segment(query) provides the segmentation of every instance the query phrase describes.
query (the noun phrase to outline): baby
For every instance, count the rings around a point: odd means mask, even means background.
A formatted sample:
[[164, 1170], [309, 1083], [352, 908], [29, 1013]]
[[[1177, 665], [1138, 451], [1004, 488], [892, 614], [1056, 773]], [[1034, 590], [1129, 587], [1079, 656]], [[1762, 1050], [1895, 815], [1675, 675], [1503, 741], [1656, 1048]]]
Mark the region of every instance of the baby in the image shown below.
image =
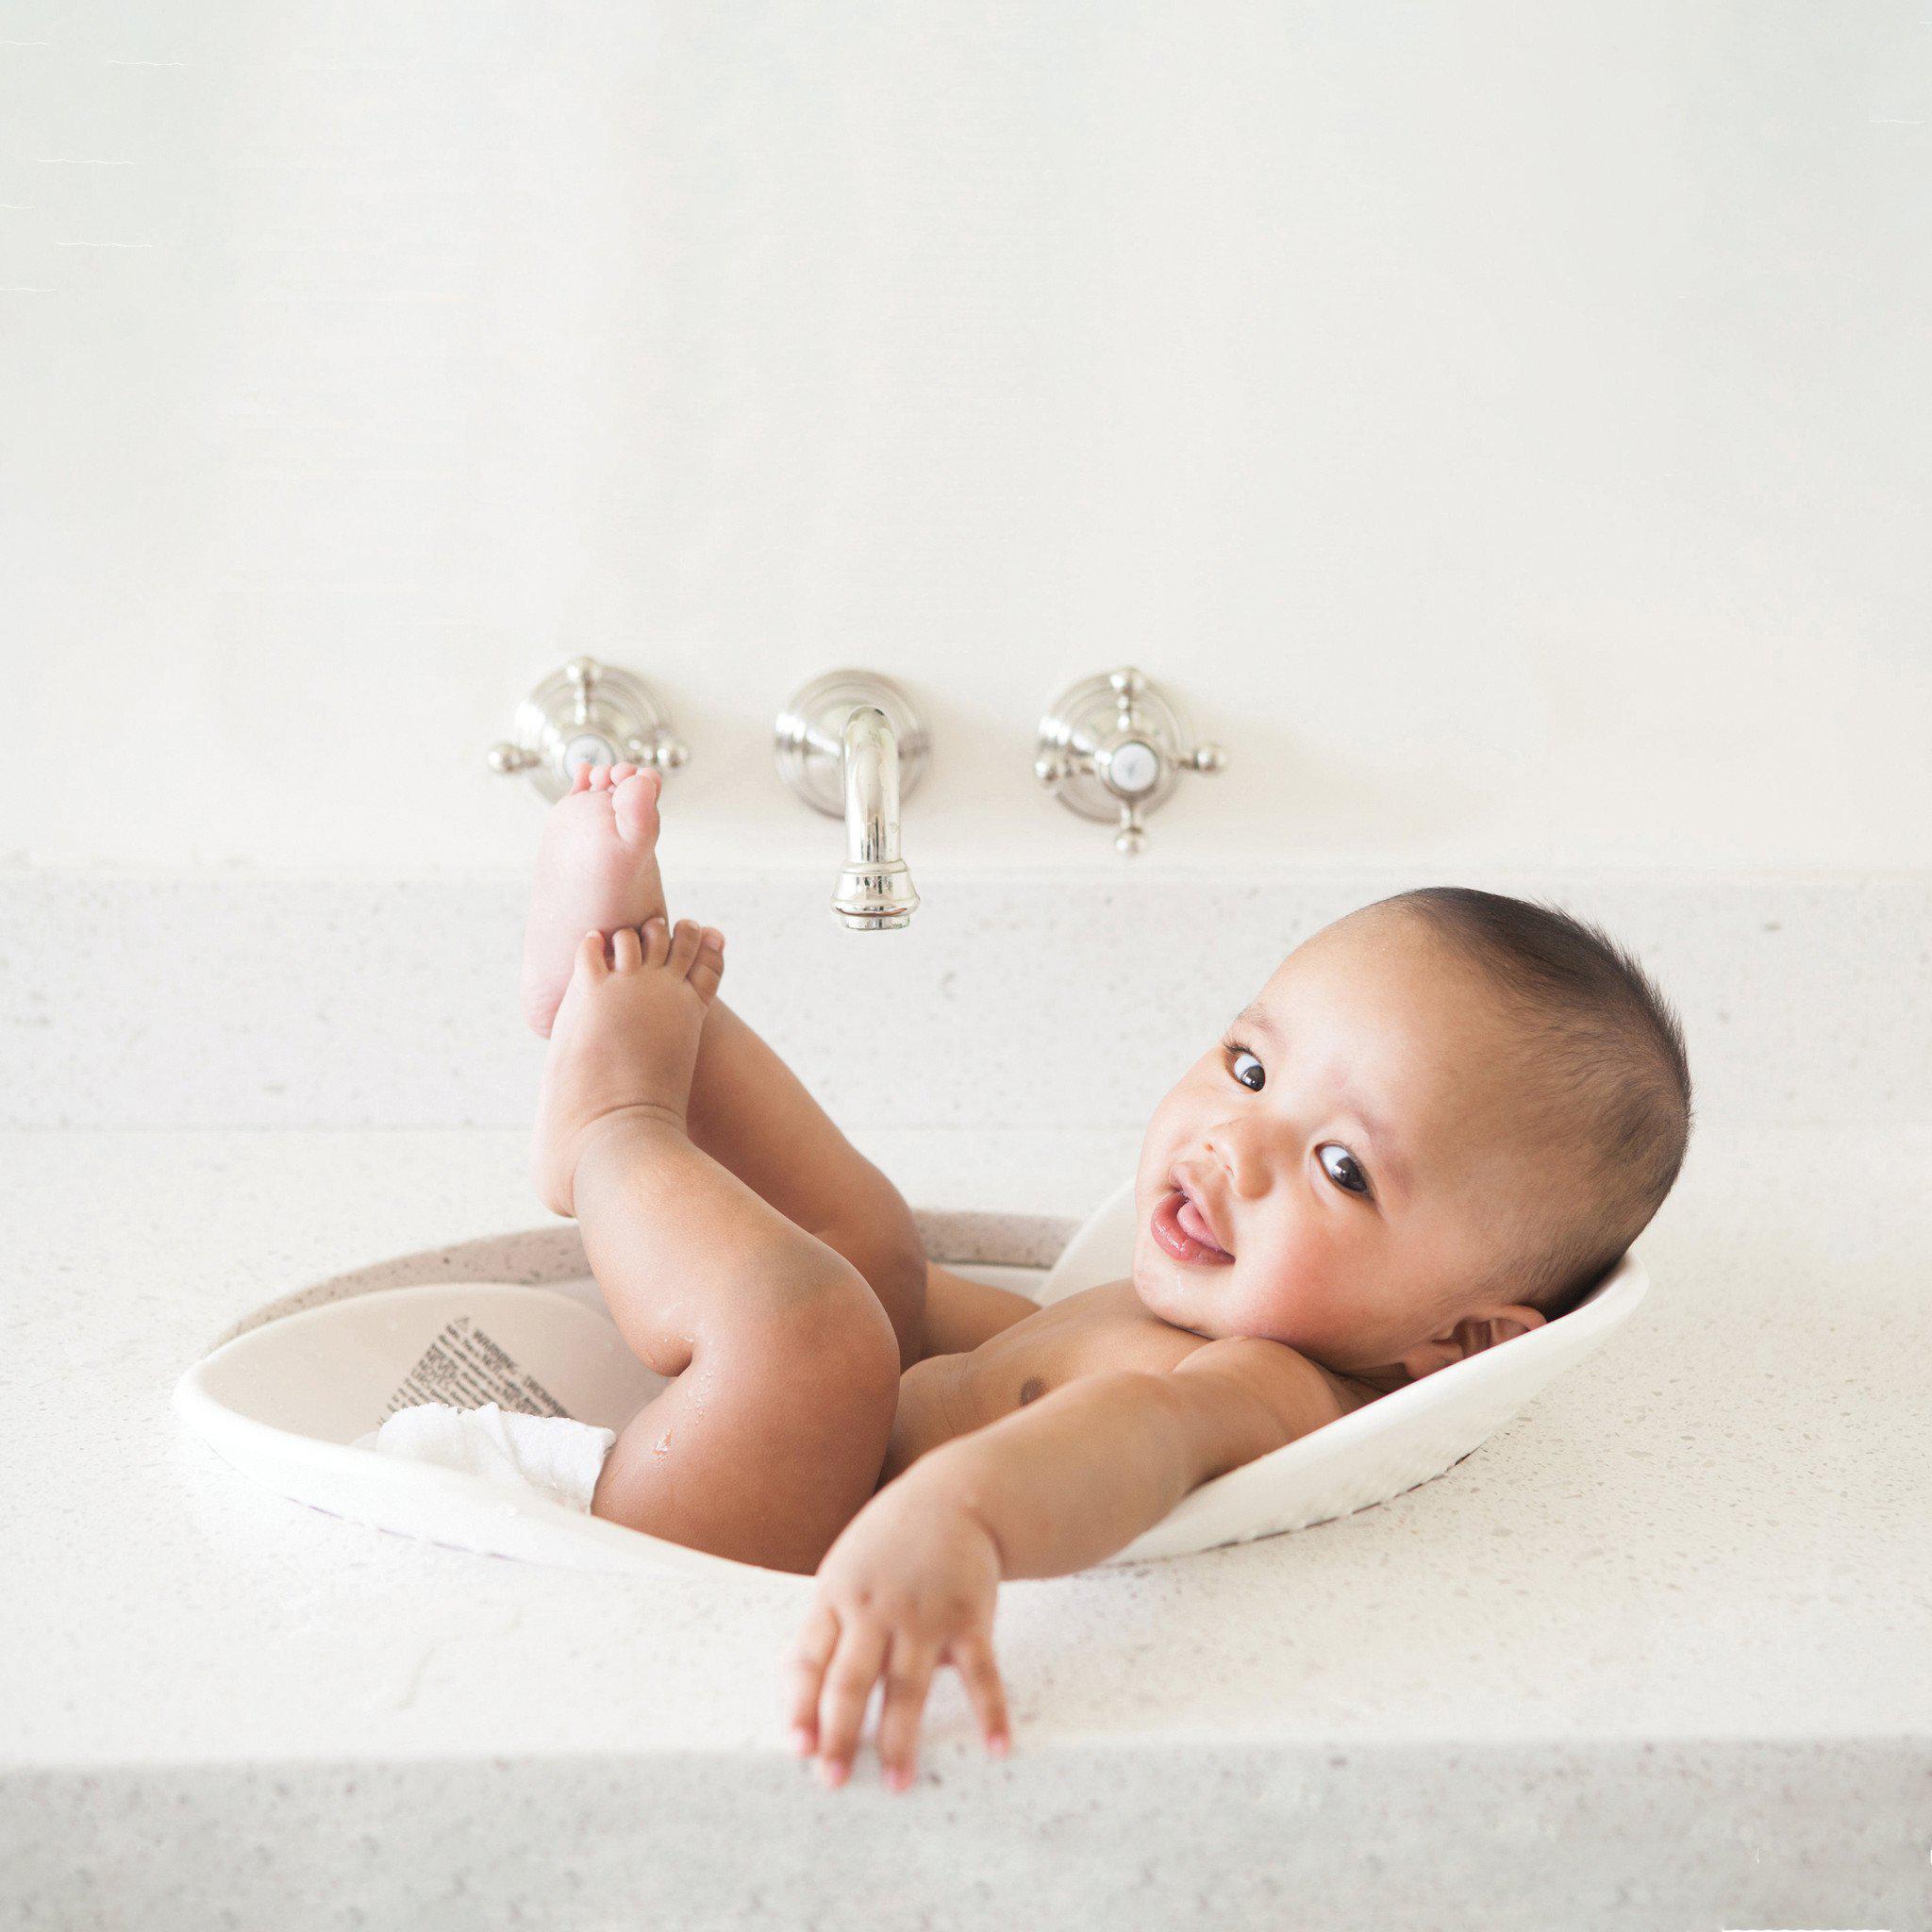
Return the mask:
[[1451, 887], [1407, 892], [1350, 914], [1303, 942], [1153, 1112], [1139, 1161], [1132, 1275], [1044, 1307], [928, 1264], [903, 1198], [845, 1140], [772, 1050], [716, 996], [725, 962], [720, 932], [667, 918], [656, 858], [658, 778], [622, 764], [581, 770], [547, 822], [523, 962], [525, 1019], [550, 1041], [532, 1159], [538, 1187], [556, 1212], [575, 1216], [613, 1321], [645, 1365], [673, 1380], [618, 1436], [595, 1487], [592, 1513], [653, 1535], [756, 1564], [815, 1575], [812, 1605], [790, 1663], [792, 1740], [832, 1786], [848, 1777], [871, 1689], [884, 1679], [876, 1746], [893, 1790], [911, 1783], [921, 1714], [937, 1667], [958, 1669], [990, 1750], [1008, 1748], [1008, 1720], [990, 1639], [1000, 1579], [1070, 1573], [1124, 1547], [1192, 1490], [1402, 1386], [1561, 1315], [1614, 1265], [1674, 1185], [1690, 1131], [1690, 1083], [1679, 1024], [1638, 964], [1597, 929], [1521, 900]]

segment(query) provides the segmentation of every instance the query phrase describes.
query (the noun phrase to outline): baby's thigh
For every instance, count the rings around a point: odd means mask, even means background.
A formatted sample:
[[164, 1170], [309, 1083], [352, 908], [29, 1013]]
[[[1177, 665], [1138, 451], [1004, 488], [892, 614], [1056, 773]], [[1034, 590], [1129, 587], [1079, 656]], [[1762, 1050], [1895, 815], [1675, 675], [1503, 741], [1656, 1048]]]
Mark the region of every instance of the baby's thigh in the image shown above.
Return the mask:
[[796, 1354], [774, 1343], [704, 1346], [685, 1371], [626, 1424], [607, 1458], [592, 1499], [592, 1514], [665, 1540], [764, 1567], [809, 1574], [837, 1536], [874, 1491], [890, 1441], [898, 1396], [898, 1361], [889, 1338], [887, 1347], [821, 1345]]

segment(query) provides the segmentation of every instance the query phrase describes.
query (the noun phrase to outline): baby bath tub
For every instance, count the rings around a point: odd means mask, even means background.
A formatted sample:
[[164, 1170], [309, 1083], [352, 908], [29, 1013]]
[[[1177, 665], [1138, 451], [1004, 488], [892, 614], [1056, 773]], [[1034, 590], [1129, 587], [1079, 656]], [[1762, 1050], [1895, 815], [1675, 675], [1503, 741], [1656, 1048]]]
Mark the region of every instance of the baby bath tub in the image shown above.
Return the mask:
[[[665, 1384], [624, 1345], [586, 1272], [575, 1227], [564, 1226], [408, 1258], [327, 1283], [263, 1309], [179, 1378], [174, 1403], [182, 1421], [235, 1467], [295, 1500], [391, 1531], [490, 1554], [604, 1572], [743, 1573], [747, 1566], [624, 1528], [534, 1494], [506, 1491], [472, 1474], [351, 1446], [395, 1407], [426, 1401], [529, 1409], [618, 1430]], [[1591, 1354], [1642, 1299], [1648, 1277], [1635, 1248], [1582, 1305], [1558, 1320], [1445, 1369], [1197, 1489], [1108, 1562], [1127, 1562], [1179, 1555], [1307, 1526], [1385, 1501], [1438, 1475], [1476, 1448], [1556, 1375]], [[1131, 1182], [1079, 1226], [1048, 1267], [948, 1263], [1045, 1303], [1127, 1274], [1136, 1225]], [[976, 1217], [927, 1217], [928, 1249], [943, 1255], [971, 1241]], [[1058, 1224], [1023, 1223], [1015, 1261], [1052, 1254]], [[467, 1268], [520, 1276], [516, 1282], [455, 1279]]]

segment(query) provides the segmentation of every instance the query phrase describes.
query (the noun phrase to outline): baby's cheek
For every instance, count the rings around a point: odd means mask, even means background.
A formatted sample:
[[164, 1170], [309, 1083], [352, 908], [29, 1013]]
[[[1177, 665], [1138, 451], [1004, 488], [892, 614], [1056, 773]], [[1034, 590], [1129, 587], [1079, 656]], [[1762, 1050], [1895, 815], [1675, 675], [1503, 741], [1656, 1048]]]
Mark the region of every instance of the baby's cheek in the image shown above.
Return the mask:
[[1241, 1334], [1291, 1342], [1307, 1313], [1292, 1278], [1278, 1263], [1273, 1265], [1259, 1257], [1248, 1257], [1238, 1263], [1240, 1274], [1231, 1309]]
[[1142, 1206], [1151, 1208], [1153, 1192], [1160, 1187], [1180, 1145], [1179, 1118], [1185, 1111], [1185, 1101], [1178, 1088], [1163, 1098], [1153, 1113], [1144, 1131], [1137, 1174], [1137, 1194]]
[[1328, 1340], [1343, 1312], [1339, 1283], [1342, 1278], [1341, 1262], [1301, 1230], [1293, 1237], [1283, 1234], [1253, 1243], [1242, 1257], [1247, 1277], [1238, 1285], [1245, 1332], [1300, 1346]]

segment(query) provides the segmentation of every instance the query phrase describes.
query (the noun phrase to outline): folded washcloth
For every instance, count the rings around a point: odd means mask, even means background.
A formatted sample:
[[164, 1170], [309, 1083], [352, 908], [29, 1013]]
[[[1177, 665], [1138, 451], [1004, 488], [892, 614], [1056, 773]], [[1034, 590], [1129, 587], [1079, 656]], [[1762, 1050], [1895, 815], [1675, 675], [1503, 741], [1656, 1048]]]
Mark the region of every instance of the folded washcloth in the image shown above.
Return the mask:
[[531, 1491], [578, 1512], [589, 1513], [598, 1476], [616, 1433], [570, 1419], [503, 1410], [493, 1400], [475, 1408], [458, 1408], [438, 1402], [405, 1408], [387, 1417], [376, 1430], [357, 1439], [353, 1446], [408, 1459], [423, 1461], [477, 1475], [500, 1488]]

